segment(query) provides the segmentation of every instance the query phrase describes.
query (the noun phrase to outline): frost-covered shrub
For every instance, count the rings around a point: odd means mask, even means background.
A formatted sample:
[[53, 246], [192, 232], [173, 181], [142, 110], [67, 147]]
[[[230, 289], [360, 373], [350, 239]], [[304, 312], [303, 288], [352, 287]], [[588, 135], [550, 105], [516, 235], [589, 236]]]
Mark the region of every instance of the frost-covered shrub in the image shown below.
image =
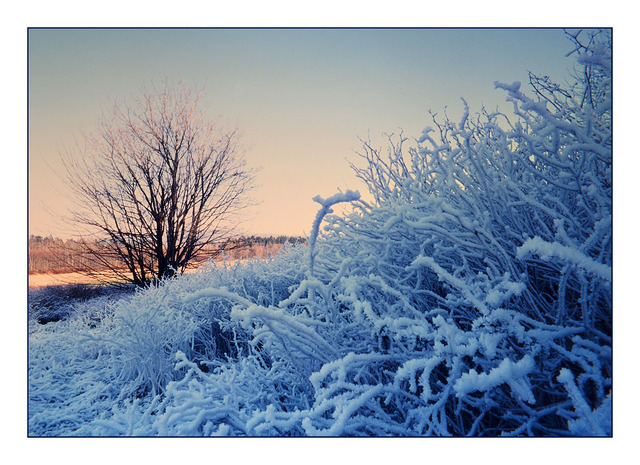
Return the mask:
[[167, 386], [173, 381], [183, 379], [188, 369], [175, 370], [176, 354], [185, 354], [205, 372], [230, 361], [250, 357], [263, 361], [268, 357], [249, 344], [251, 337], [240, 324], [230, 320], [231, 307], [225, 299], [196, 300], [189, 302], [186, 297], [197, 291], [217, 286], [224, 286], [251, 302], [269, 304], [289, 295], [289, 286], [296, 284], [303, 278], [306, 246], [287, 245], [276, 255], [264, 260], [251, 260], [240, 263], [208, 264], [194, 273], [167, 280], [118, 300], [94, 299], [77, 305], [70, 318], [45, 325], [33, 325], [30, 329], [29, 352], [29, 407], [30, 435], [86, 435], [99, 434], [89, 423], [107, 412], [118, 411], [129, 405], [144, 406], [157, 395], [166, 395]]
[[[317, 321], [332, 323], [316, 328], [317, 335], [337, 349], [341, 357], [326, 364], [311, 376], [315, 401], [303, 425], [307, 434], [426, 434], [485, 435], [508, 434], [553, 435], [576, 433], [585, 416], [585, 404], [602, 418], [611, 400], [611, 124], [610, 38], [605, 30], [584, 46], [575, 39], [578, 62], [587, 77], [568, 90], [532, 76], [537, 99], [528, 98], [517, 85], [496, 84], [514, 105], [514, 116], [484, 111], [472, 118], [467, 107], [460, 121], [438, 120], [406, 151], [407, 139], [392, 140], [387, 159], [367, 144], [362, 155], [366, 166], [355, 168], [375, 199], [373, 206], [361, 201], [353, 214], [329, 218], [315, 261], [313, 294], [307, 294], [304, 304]], [[576, 393], [555, 380], [563, 368], [576, 376]], [[592, 434], [611, 434], [606, 422]]]
[[[416, 371], [409, 381], [410, 392], [439, 393], [419, 409], [422, 423], [416, 431], [404, 423], [405, 428], [418, 434], [561, 434], [568, 429], [565, 419], [584, 414], [585, 409], [576, 407], [570, 416], [565, 408], [586, 397], [588, 406], [601, 412], [610, 401], [611, 365], [611, 137], [610, 53], [605, 33], [583, 48], [576, 39], [579, 63], [587, 67], [589, 79], [566, 91], [546, 81], [535, 102], [520, 91], [520, 85], [495, 84], [507, 91], [516, 115], [511, 119], [500, 113], [484, 112], [472, 119], [467, 107], [460, 122], [434, 120], [435, 128], [426, 128], [414, 147], [406, 149], [407, 138], [392, 139], [387, 159], [366, 143], [362, 156], [366, 166], [354, 168], [375, 198], [375, 205], [361, 203], [354, 214], [333, 218], [326, 232], [328, 263], [358, 263], [344, 280], [350, 308], [380, 340], [369, 339], [372, 348], [396, 349], [408, 360], [396, 359], [407, 366], [433, 366], [440, 359], [442, 370], [434, 372]], [[574, 395], [554, 382], [561, 369], [569, 370], [581, 380]], [[414, 346], [431, 356], [415, 359]], [[442, 407], [434, 418], [433, 405]], [[435, 379], [443, 388], [433, 391]], [[611, 434], [605, 426], [596, 433]], [[421, 324], [419, 314], [428, 321]], [[443, 357], [434, 357], [442, 349]]]
[[[29, 290], [28, 299], [28, 315], [30, 326], [37, 324], [45, 324], [62, 320], [71, 317], [78, 305], [90, 300], [94, 301], [99, 298], [114, 300], [123, 295], [131, 292], [131, 287], [111, 287], [102, 285], [84, 284], [46, 286]], [[87, 308], [96, 308], [94, 304]]]
[[[76, 303], [68, 318], [43, 325], [38, 324], [30, 325], [28, 355], [29, 380], [28, 391], [29, 434], [36, 436], [62, 436], [71, 434], [83, 425], [97, 417], [102, 411], [111, 407], [121, 395], [121, 384], [112, 367], [111, 353], [101, 345], [79, 339], [79, 335], [107, 331], [114, 325], [114, 302], [111, 298], [97, 297], [81, 303]], [[128, 298], [126, 294], [121, 294], [120, 300]]]

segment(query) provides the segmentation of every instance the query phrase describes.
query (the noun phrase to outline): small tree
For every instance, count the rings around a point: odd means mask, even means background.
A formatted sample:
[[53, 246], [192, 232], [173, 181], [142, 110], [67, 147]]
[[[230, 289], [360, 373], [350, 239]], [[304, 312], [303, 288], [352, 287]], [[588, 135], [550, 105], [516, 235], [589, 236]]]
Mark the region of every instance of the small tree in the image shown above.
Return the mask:
[[76, 195], [77, 207], [73, 213], [73, 220], [84, 228], [87, 234], [102, 241], [83, 240], [85, 250], [120, 278], [140, 285], [184, 271], [187, 265], [197, 259], [204, 246], [230, 237], [237, 224], [233, 215], [246, 205], [246, 194], [251, 187], [254, 173], [247, 168], [239, 146], [238, 130], [225, 130], [207, 119], [199, 108], [200, 96], [180, 85], [172, 87], [165, 83], [161, 88], [143, 92], [133, 106], [115, 104], [109, 117], [103, 119], [97, 132], [86, 140], [85, 149], [68, 152], [63, 158], [66, 169], [66, 181]]

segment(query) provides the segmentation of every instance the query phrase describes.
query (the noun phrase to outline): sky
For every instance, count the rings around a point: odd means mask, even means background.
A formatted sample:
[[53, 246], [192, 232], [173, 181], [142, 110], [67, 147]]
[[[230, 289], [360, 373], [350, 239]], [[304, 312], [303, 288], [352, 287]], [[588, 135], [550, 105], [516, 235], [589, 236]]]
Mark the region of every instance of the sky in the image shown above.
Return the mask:
[[572, 48], [561, 29], [434, 29], [430, 28], [286, 29], [32, 29], [28, 32], [28, 198], [29, 234], [71, 237], [75, 234], [65, 219], [72, 204], [68, 190], [58, 178], [60, 155], [66, 147], [95, 130], [98, 117], [115, 101], [132, 102], [142, 89], [167, 78], [201, 88], [209, 117], [240, 128], [248, 166], [259, 169], [251, 196], [256, 205], [243, 213], [242, 233], [268, 235], [308, 235], [318, 206], [312, 199], [316, 195], [327, 197], [346, 189], [366, 190], [349, 166], [362, 146], [361, 139], [371, 138], [374, 147], [386, 148], [384, 134], [403, 131], [405, 136], [417, 138], [430, 121], [429, 110], [454, 117], [462, 112], [461, 96], [469, 103], [472, 113], [484, 106], [509, 110], [504, 92], [494, 89], [494, 81], [527, 83], [529, 71], [550, 76], [557, 82], [564, 82], [574, 61], [565, 56]]

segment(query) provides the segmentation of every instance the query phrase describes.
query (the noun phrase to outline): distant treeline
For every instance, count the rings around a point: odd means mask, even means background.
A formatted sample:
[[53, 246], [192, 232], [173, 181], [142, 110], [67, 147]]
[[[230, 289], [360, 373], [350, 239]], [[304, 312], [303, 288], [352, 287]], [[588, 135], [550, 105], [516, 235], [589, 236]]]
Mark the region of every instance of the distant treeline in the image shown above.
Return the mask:
[[[105, 266], [99, 260], [83, 252], [83, 247], [80, 241], [72, 239], [65, 240], [51, 236], [45, 237], [30, 234], [28, 248], [28, 261], [29, 273], [42, 273], [49, 272], [58, 273], [87, 270], [99, 270]], [[218, 244], [213, 244], [204, 248], [201, 254], [201, 259], [225, 256], [230, 259], [265, 258], [269, 255], [277, 252], [287, 242], [294, 243], [305, 243], [307, 239], [303, 237], [279, 235], [281, 236], [243, 236]], [[118, 263], [114, 263], [114, 267], [118, 267]]]
[[58, 273], [90, 269], [96, 266], [96, 260], [83, 252], [82, 244], [78, 241], [71, 239], [64, 240], [50, 236], [44, 237], [37, 235], [30, 235], [28, 247], [28, 257], [29, 273], [34, 273], [51, 272]]
[[269, 255], [275, 253], [282, 248], [284, 244], [288, 242], [292, 244], [301, 243], [306, 243], [306, 238], [297, 236], [287, 236], [281, 235], [279, 236], [242, 236], [234, 240], [226, 242], [218, 250], [211, 250], [210, 256], [214, 256], [217, 251], [222, 251], [226, 257], [233, 259], [241, 259], [257, 257], [260, 258], [265, 258]]

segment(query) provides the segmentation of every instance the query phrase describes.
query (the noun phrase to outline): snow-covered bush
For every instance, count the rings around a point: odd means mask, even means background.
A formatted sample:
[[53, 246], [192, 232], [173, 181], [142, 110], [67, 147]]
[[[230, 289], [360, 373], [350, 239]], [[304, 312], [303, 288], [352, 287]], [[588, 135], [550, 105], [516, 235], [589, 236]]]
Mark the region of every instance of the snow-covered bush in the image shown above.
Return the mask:
[[[322, 199], [307, 247], [293, 247], [270, 259], [236, 266], [213, 267], [161, 283], [117, 305], [110, 320], [81, 339], [73, 381], [70, 374], [66, 385], [95, 377], [116, 392], [99, 395], [112, 401], [107, 410], [102, 400], [92, 418], [69, 426], [69, 433], [92, 435], [243, 435], [380, 436], [611, 435], [611, 205], [611, 39], [604, 30], [582, 45], [580, 35], [572, 38], [583, 73], [575, 86], [566, 89], [532, 75], [535, 97], [528, 97], [518, 84], [498, 84], [513, 105], [514, 115], [483, 111], [473, 117], [465, 102], [461, 121], [436, 118], [417, 140], [391, 137], [388, 157], [366, 143], [354, 171], [366, 184], [374, 201], [368, 203], [350, 191]], [[48, 408], [39, 397], [31, 398], [38, 411], [30, 419], [33, 431], [46, 432]], [[44, 373], [43, 367], [51, 358], [34, 358], [34, 393], [40, 395]], [[336, 202], [352, 202], [354, 211], [341, 216], [330, 214]], [[58, 404], [72, 401], [61, 392]]]
[[97, 434], [93, 427], [87, 427], [87, 423], [133, 402], [139, 407], [160, 394], [164, 395], [168, 384], [185, 376], [187, 369], [175, 370], [176, 354], [183, 353], [200, 365], [200, 369], [208, 371], [221, 363], [241, 359], [258, 350], [248, 346], [251, 336], [241, 325], [230, 320], [231, 308], [225, 300], [207, 301], [184, 298], [204, 289], [225, 285], [232, 293], [256, 304], [269, 304], [280, 300], [289, 293], [289, 286], [299, 283], [304, 275], [304, 265], [307, 261], [306, 247], [299, 245], [286, 245], [278, 254], [267, 259], [221, 264], [209, 263], [194, 273], [167, 280], [114, 302], [102, 300], [90, 301], [78, 307], [71, 318], [45, 325], [32, 325], [29, 343], [30, 433], [36, 435]]
[[[362, 203], [354, 214], [334, 219], [327, 233], [327, 248], [334, 256], [327, 262], [340, 263], [354, 259], [358, 275], [343, 279], [353, 313], [369, 326], [371, 334], [381, 335], [386, 354], [396, 345], [406, 360], [395, 358], [404, 367], [418, 367], [407, 381], [412, 393], [419, 392], [425, 405], [415, 404], [422, 422], [416, 430], [404, 423], [406, 430], [418, 434], [560, 434], [567, 429], [565, 419], [584, 414], [585, 410], [574, 405], [578, 398], [554, 380], [563, 368], [579, 378], [577, 390], [594, 410], [608, 405], [611, 380], [611, 125], [610, 38], [603, 33], [583, 47], [576, 38], [578, 63], [585, 65], [588, 78], [567, 91], [546, 81], [544, 89], [536, 88], [540, 98], [534, 101], [521, 92], [519, 83], [495, 85], [507, 91], [516, 117], [485, 111], [473, 118], [466, 107], [461, 121], [436, 120], [407, 151], [405, 137], [393, 138], [386, 158], [366, 143], [362, 156], [365, 167], [353, 166], [376, 200], [373, 206]], [[434, 379], [442, 389], [434, 396]], [[569, 415], [566, 402], [577, 408]], [[419, 346], [420, 359], [410, 351]], [[605, 427], [593, 433], [611, 434]], [[434, 404], [442, 408], [433, 416]], [[442, 371], [432, 371], [440, 362]]]
[[[112, 360], [111, 353], [98, 344], [79, 339], [78, 335], [109, 332], [114, 320], [114, 304], [113, 300], [98, 297], [82, 303], [76, 303], [68, 318], [45, 324], [30, 324], [28, 355], [29, 378], [28, 391], [29, 434], [36, 436], [53, 436], [68, 435], [96, 417], [104, 410], [110, 409], [120, 394], [122, 384], [111, 367]], [[127, 300], [127, 296], [123, 294], [118, 301]]]
[[[131, 286], [110, 286], [87, 284], [70, 284], [68, 285], [55, 285], [29, 289], [28, 300], [28, 316], [30, 328], [37, 324], [45, 324], [66, 319], [74, 314], [77, 306], [89, 300], [96, 302], [98, 298], [106, 300], [116, 300], [124, 294], [132, 292]], [[90, 309], [96, 306], [92, 305]]]

